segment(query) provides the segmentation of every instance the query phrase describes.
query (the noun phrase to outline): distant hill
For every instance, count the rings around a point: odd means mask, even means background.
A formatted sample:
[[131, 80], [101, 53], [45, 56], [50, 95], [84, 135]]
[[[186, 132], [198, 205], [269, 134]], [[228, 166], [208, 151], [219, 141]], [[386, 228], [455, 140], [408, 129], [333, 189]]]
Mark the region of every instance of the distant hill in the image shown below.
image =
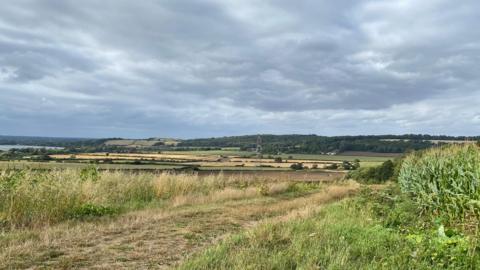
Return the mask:
[[62, 147], [71, 147], [102, 145], [107, 139], [74, 138], [50, 137], [19, 136], [5, 136], [0, 135], [0, 145], [16, 145], [39, 146]]
[[[480, 139], [480, 137], [462, 137], [423, 135], [410, 134], [404, 135], [380, 135], [376, 136], [372, 135], [358, 136], [335, 136], [331, 137], [314, 135], [275, 135], [261, 134], [262, 144], [262, 153], [271, 154], [286, 153], [320, 154], [324, 153], [354, 151], [386, 153], [403, 153], [410, 150], [416, 150], [428, 148], [438, 144], [471, 141], [475, 141]], [[177, 145], [180, 147], [238, 147], [244, 150], [255, 149], [258, 135], [247, 135], [245, 136], [238, 136], [183, 140]]]
[[127, 148], [130, 149], [156, 147], [169, 147], [176, 146], [179, 142], [178, 140], [167, 138], [130, 139], [116, 138], [105, 138], [101, 139], [83, 138], [73, 138], [51, 137], [18, 136], [4, 136], [0, 135], [0, 145], [15, 145], [38, 146], [54, 147], [77, 148], [82, 148], [89, 151], [100, 151], [119, 150]]
[[[402, 153], [412, 150], [418, 150], [449, 143], [466, 143], [480, 140], [480, 136], [474, 137], [462, 137], [407, 134], [408, 135], [374, 135], [352, 136], [336, 136], [300, 135], [296, 134], [288, 135], [276, 135], [264, 134], [260, 135], [262, 143], [261, 151], [265, 154], [291, 153], [314, 154], [353, 152]], [[80, 138], [5, 136], [0, 136], [0, 145], [21, 145], [42, 146], [63, 147], [80, 151], [127, 151], [165, 149], [175, 149], [180, 150], [202, 148], [220, 148], [233, 147], [253, 151], [256, 147], [258, 135], [247, 135], [243, 136], [236, 136], [180, 140], [176, 139], [166, 138], [133, 139], [111, 138], [98, 139]]]
[[151, 138], [147, 139], [119, 139], [107, 140], [104, 145], [111, 146], [116, 146], [134, 148], [140, 148], [160, 146], [176, 146], [179, 142], [179, 140], [167, 138]]

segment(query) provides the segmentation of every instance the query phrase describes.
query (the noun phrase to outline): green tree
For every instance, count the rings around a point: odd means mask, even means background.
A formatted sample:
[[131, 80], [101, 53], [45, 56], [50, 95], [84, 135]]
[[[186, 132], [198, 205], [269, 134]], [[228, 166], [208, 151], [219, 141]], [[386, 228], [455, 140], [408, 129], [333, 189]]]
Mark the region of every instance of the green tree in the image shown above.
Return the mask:
[[295, 163], [291, 165], [290, 168], [294, 170], [300, 170], [304, 169], [303, 164], [301, 163]]
[[360, 168], [360, 160], [359, 159], [355, 159], [353, 162], [354, 169], [356, 169]]
[[375, 175], [375, 178], [380, 181], [385, 181], [391, 178], [394, 174], [394, 163], [390, 160], [386, 160], [381, 166], [377, 168]]

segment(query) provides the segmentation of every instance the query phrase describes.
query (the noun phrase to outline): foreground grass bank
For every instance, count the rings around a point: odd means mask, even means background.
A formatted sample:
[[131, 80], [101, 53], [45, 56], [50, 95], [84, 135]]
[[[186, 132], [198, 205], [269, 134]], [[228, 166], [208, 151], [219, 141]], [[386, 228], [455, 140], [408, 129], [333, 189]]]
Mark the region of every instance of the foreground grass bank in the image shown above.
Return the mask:
[[8, 170], [0, 171], [0, 229], [12, 229], [26, 227], [39, 227], [53, 224], [72, 219], [89, 219], [102, 216], [111, 216], [137, 209], [148, 207], [178, 206], [183, 205], [264, 196], [287, 191], [293, 191], [299, 188], [300, 184], [273, 181], [256, 177], [228, 176], [221, 175], [201, 176], [189, 174], [177, 174], [163, 173], [159, 175], [144, 173], [108, 172], [100, 172], [94, 167], [89, 167], [81, 170], [55, 170], [42, 172], [29, 170]]
[[[353, 182], [324, 184], [285, 183], [264, 179], [229, 177], [210, 179], [210, 183], [225, 183], [225, 187], [211, 188], [199, 188], [209, 186], [199, 178], [190, 175], [172, 176], [165, 175], [160, 194], [171, 194], [161, 198], [157, 197], [142, 209], [123, 212], [110, 216], [92, 216], [88, 218], [70, 218], [61, 222], [20, 228], [8, 228], [4, 231], [0, 230], [0, 269], [162, 269], [175, 266], [188, 255], [206, 248], [225, 235], [242, 231], [266, 220], [276, 219], [295, 218], [313, 206], [324, 205], [352, 195], [358, 190], [358, 184]], [[143, 183], [151, 181], [161, 181], [154, 177], [149, 177]]]
[[391, 187], [384, 191], [365, 190], [362, 195], [326, 207], [310, 217], [281, 222], [266, 223], [250, 231], [233, 236], [214, 247], [189, 259], [180, 269], [478, 269], [480, 265], [480, 256], [477, 246], [477, 235], [470, 235], [444, 227], [427, 218], [419, 218], [419, 209], [414, 202], [400, 194], [398, 187]]

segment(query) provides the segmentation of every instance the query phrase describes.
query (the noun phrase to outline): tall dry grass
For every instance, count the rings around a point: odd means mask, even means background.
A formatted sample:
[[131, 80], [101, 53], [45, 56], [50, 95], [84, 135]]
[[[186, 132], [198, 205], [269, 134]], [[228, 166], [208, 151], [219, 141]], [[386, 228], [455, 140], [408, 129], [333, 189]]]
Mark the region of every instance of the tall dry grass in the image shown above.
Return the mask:
[[100, 172], [92, 167], [87, 169], [77, 170], [56, 170], [40, 172], [31, 170], [15, 171], [0, 171], [0, 227], [33, 227], [47, 225], [69, 219], [116, 214], [137, 207], [142, 207], [151, 202], [156, 201], [165, 202], [169, 205], [176, 206], [216, 202], [261, 196], [268, 196], [287, 191], [291, 184], [272, 181], [268, 182], [258, 178], [226, 176], [220, 174], [200, 177], [192, 174], [181, 174], [163, 173], [159, 175], [144, 173], [106, 172]]
[[79, 215], [99, 215], [103, 213], [113, 213], [129, 202], [148, 202], [155, 198], [156, 194], [153, 189], [153, 175], [137, 175], [115, 172], [106, 172], [99, 174], [97, 178], [85, 179], [78, 170], [55, 170], [47, 172], [25, 170], [23, 171], [0, 171], [0, 224], [16, 227], [33, 226], [54, 223]]

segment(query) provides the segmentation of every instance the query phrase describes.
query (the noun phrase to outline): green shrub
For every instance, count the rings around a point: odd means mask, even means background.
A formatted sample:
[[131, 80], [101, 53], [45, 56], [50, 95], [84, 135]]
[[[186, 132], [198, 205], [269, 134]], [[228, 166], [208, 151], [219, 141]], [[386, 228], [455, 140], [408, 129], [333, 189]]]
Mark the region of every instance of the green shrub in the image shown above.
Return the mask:
[[109, 207], [100, 205], [96, 205], [91, 203], [86, 203], [76, 208], [72, 209], [69, 215], [72, 218], [76, 218], [97, 217], [116, 214], [120, 211], [119, 210], [118, 208]]
[[477, 250], [475, 236], [463, 234], [452, 226], [447, 228], [442, 224], [442, 220], [438, 218], [434, 220], [430, 217], [425, 215], [421, 215], [422, 211], [414, 201], [400, 191], [397, 185], [391, 185], [384, 190], [363, 192], [361, 202], [357, 207], [367, 208], [371, 208], [375, 218], [379, 219], [385, 228], [388, 228], [402, 233], [405, 240], [412, 251], [411, 256], [413, 262], [418, 262], [423, 261], [429, 264], [433, 269], [474, 269], [474, 266], [480, 263], [480, 254]]
[[295, 163], [291, 165], [290, 168], [294, 170], [303, 170], [304, 168], [303, 163]]
[[349, 172], [347, 177], [351, 178], [363, 183], [382, 183], [388, 180], [393, 180], [395, 172], [395, 164], [391, 160], [387, 160], [379, 166], [375, 167], [357, 168], [359, 169]]

